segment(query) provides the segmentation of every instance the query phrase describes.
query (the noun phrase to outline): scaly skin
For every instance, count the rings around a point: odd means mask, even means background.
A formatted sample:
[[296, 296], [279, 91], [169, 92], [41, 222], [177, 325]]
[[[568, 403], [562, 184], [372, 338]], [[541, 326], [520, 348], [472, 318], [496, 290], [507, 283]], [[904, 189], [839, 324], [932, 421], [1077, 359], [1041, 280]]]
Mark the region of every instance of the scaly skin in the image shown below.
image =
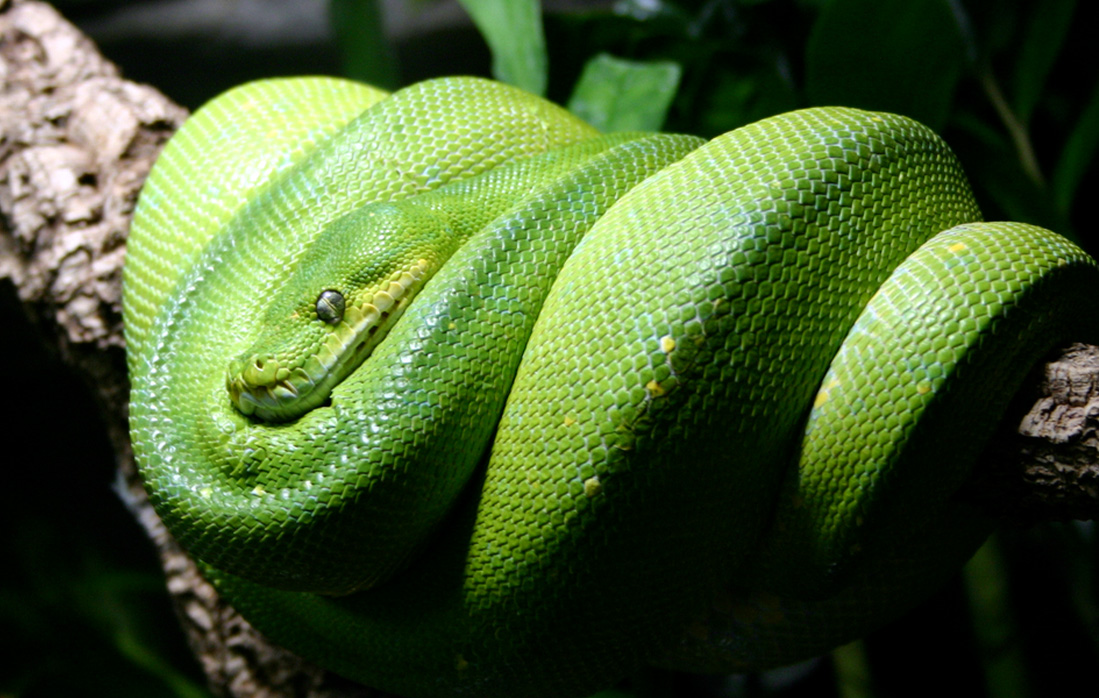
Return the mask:
[[916, 602], [976, 549], [991, 525], [950, 500], [1027, 368], [1062, 340], [1094, 338], [1094, 321], [1068, 304], [1099, 281], [1096, 263], [1062, 238], [1033, 226], [982, 223], [958, 163], [935, 134], [903, 117], [836, 108], [793, 111], [711, 140], [656, 134], [602, 136], [552, 104], [487, 80], [449, 78], [418, 84], [391, 96], [338, 80], [303, 79], [254, 83], [221, 96], [184, 125], [153, 170], [135, 218], [124, 281], [134, 449], [156, 510], [231, 602], [272, 639], [353, 679], [405, 695], [581, 695], [608, 685], [646, 661], [705, 671], [734, 671], [795, 661], [851, 639]]

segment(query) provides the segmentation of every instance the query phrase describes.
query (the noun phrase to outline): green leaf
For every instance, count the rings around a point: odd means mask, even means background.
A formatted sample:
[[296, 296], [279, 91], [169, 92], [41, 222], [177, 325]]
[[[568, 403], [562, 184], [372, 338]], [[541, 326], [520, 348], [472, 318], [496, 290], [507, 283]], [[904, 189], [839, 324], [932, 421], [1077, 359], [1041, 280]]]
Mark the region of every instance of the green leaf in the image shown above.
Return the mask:
[[330, 21], [342, 55], [343, 72], [346, 77], [364, 82], [385, 89], [396, 89], [398, 82], [396, 60], [384, 34], [378, 0], [332, 0], [329, 11]]
[[1024, 659], [1007, 587], [1004, 581], [1008, 576], [997, 539], [992, 537], [965, 566], [964, 575], [971, 611], [973, 629], [976, 634], [987, 684], [987, 695], [996, 698], [1023, 698], [1034, 694], [1029, 690]]
[[680, 65], [667, 61], [637, 62], [620, 59], [607, 54], [599, 54], [587, 62], [569, 101], [568, 109], [603, 132], [628, 131], [658, 131], [663, 124], [669, 107], [677, 91], [681, 74]]
[[961, 110], [953, 115], [951, 145], [961, 160], [983, 210], [984, 217], [989, 220], [1011, 220], [1031, 223], [1052, 229], [1068, 237], [1073, 237], [1064, 217], [1054, 212], [1047, 191], [1025, 173], [1008, 134], [969, 111]]
[[1016, 66], [1014, 108], [1020, 122], [1027, 124], [1039, 99], [1069, 29], [1077, 0], [1046, 0], [1035, 5], [1026, 25], [1027, 29]]
[[[783, 71], [784, 67], [778, 59], [770, 61], [740, 61], [735, 63], [735, 69], [714, 71], [706, 77], [706, 85], [699, 87], [695, 81], [693, 99], [684, 100], [680, 95], [677, 101], [690, 105], [691, 116], [697, 125], [689, 131], [704, 137], [713, 137], [746, 124], [802, 106], [796, 87]], [[686, 91], [685, 85], [680, 91], [681, 95]]]
[[811, 104], [855, 107], [906, 114], [937, 130], [945, 123], [964, 62], [963, 46], [957, 22], [946, 0], [923, 0], [919, 2], [882, 2], [878, 0], [835, 0], [824, 7], [813, 27], [807, 49], [806, 91]]
[[537, 95], [544, 95], [547, 81], [547, 57], [541, 17], [540, 3], [536, 0], [459, 0], [487, 42], [493, 57], [493, 74], [497, 79], [519, 87]]
[[1053, 176], [1053, 194], [1056, 208], [1061, 212], [1067, 213], [1071, 207], [1078, 187], [1086, 172], [1093, 164], [1094, 157], [1099, 146], [1099, 81], [1093, 88], [1091, 96], [1066, 142]]
[[841, 698], [873, 698], [872, 678], [866, 649], [862, 641], [855, 641], [836, 649], [832, 653], [833, 667], [836, 674], [837, 692]]

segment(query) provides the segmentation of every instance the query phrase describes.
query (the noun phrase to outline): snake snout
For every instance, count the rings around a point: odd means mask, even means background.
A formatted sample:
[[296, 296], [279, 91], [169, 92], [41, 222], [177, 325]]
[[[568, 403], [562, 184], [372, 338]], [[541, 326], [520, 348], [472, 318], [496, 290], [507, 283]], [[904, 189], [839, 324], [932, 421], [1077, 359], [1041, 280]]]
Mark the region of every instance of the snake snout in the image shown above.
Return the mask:
[[283, 421], [297, 416], [302, 397], [314, 388], [314, 382], [302, 368], [290, 369], [281, 364], [275, 356], [268, 354], [251, 354], [231, 361], [227, 370], [226, 385], [232, 403], [244, 415], [253, 416], [266, 421]]

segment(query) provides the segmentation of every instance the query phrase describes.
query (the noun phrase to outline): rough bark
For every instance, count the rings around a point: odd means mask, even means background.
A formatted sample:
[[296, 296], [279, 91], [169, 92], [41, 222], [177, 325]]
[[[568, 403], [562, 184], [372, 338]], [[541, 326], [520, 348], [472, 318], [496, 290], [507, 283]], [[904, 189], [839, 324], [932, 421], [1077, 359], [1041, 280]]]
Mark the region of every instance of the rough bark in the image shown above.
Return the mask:
[[[121, 271], [130, 216], [141, 184], [164, 142], [184, 120], [186, 112], [149, 87], [126, 82], [88, 39], [45, 4], [24, 0], [0, 1], [0, 236], [0, 277], [14, 286], [27, 314], [57, 348], [62, 359], [86, 378], [100, 405], [118, 457], [126, 502], [157, 546], [181, 620], [216, 693], [234, 696], [342, 696], [378, 694], [339, 679], [268, 643], [231, 609], [222, 603], [164, 529], [150, 507], [133, 464], [126, 428], [127, 394], [121, 316]], [[1035, 372], [1027, 402], [1020, 404], [990, 448], [983, 467], [963, 496], [1012, 521], [1099, 519], [1099, 348], [1077, 346]]]
[[1045, 521], [1092, 520], [1099, 518], [1099, 346], [1074, 344], [1064, 348], [1047, 362], [1035, 368], [986, 449], [981, 462], [968, 485], [957, 495], [1011, 524], [1022, 525]]
[[220, 599], [167, 532], [151, 508], [133, 463], [127, 432], [127, 386], [121, 312], [121, 273], [130, 218], [141, 186], [158, 152], [188, 114], [154, 89], [122, 80], [116, 68], [100, 55], [92, 42], [45, 3], [0, 1], [0, 276], [14, 287], [28, 316], [65, 363], [85, 378], [100, 407], [116, 452], [124, 500], [156, 545], [181, 622], [216, 694], [228, 696], [306, 696], [315, 698], [379, 695], [316, 667], [271, 644]]

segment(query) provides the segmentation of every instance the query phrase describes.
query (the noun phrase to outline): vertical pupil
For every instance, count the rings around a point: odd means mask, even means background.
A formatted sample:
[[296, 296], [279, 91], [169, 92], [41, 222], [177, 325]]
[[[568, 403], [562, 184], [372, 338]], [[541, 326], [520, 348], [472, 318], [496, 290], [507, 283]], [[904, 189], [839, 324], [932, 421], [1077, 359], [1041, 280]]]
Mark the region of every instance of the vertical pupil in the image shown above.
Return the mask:
[[343, 317], [345, 308], [345, 301], [343, 295], [337, 291], [333, 290], [325, 290], [319, 296], [316, 302], [316, 314], [319, 319], [328, 324], [335, 324], [341, 321]]

